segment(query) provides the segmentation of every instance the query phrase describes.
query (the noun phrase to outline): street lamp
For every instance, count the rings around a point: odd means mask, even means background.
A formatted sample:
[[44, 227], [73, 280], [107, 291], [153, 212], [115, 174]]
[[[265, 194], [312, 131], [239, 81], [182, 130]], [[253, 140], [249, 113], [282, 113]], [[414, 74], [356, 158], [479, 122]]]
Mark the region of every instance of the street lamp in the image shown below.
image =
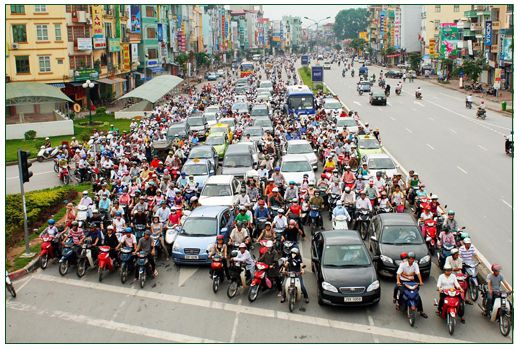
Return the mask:
[[90, 89], [94, 87], [95, 85], [94, 83], [89, 80], [86, 81], [86, 82], [82, 84], [82, 87], [86, 89], [87, 91], [87, 98], [89, 113], [89, 125], [92, 125], [92, 113], [91, 104]]
[[310, 20], [316, 24], [316, 38], [318, 35], [318, 27], [320, 22], [327, 20], [331, 18], [331, 16], [328, 16], [322, 19], [318, 20], [313, 19], [306, 16], [304, 16], [304, 19]]

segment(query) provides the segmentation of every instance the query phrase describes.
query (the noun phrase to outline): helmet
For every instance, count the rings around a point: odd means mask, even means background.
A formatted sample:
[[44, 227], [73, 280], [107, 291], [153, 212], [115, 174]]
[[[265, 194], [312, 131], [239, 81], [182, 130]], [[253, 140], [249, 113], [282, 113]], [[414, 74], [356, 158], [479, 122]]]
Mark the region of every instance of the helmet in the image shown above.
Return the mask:
[[413, 252], [409, 252], [408, 254], [408, 258], [412, 258], [415, 259], [415, 253]]
[[454, 255], [459, 253], [459, 250], [456, 248], [454, 248], [450, 250], [451, 255]]
[[107, 230], [112, 230], [115, 228], [111, 225], [109, 225], [108, 227], [107, 225]]
[[297, 203], [298, 201], [298, 199], [297, 198], [293, 198], [291, 202], [293, 203]]
[[290, 226], [291, 225], [295, 225], [296, 223], [296, 221], [292, 219], [289, 221]]
[[88, 195], [88, 191], [86, 190], [81, 193], [84, 195]]
[[438, 200], [438, 196], [434, 194], [431, 196], [432, 201], [433, 200]]
[[243, 205], [239, 207], [239, 211], [241, 211], [246, 210], [245, 205], [244, 207]]
[[452, 265], [445, 265], [444, 267], [444, 271], [451, 271], [454, 269], [450, 266]]
[[348, 186], [345, 187], [345, 192], [349, 193], [351, 190], [352, 189]]
[[216, 239], [217, 241], [220, 240], [224, 240], [224, 235], [217, 235]]
[[78, 221], [73, 221], [72, 224], [72, 226], [78, 226]]
[[247, 248], [246, 244], [245, 243], [241, 243], [239, 246], [239, 248]]
[[275, 186], [272, 190], [272, 192], [276, 192], [275, 193], [279, 192], [279, 189], [276, 187]]
[[326, 174], [321, 174], [321, 178], [324, 179], [326, 178]]
[[236, 250], [233, 250], [230, 255], [232, 258], [237, 257], [238, 253]]
[[469, 238], [469, 234], [466, 232], [461, 232], [460, 235], [461, 239]]
[[471, 244], [471, 240], [468, 236], [467, 238], [464, 238], [463, 241], [464, 244]]
[[55, 224], [55, 220], [53, 219], [49, 219], [48, 222], [49, 225], [54, 225]]
[[343, 203], [339, 200], [336, 202], [336, 206], [342, 206]]
[[132, 232], [132, 228], [131, 227], [127, 227], [125, 230], [126, 233], [131, 233]]
[[280, 167], [277, 166], [277, 168], [276, 166], [274, 170], [276, 171], [280, 171]]
[[299, 249], [295, 247], [294, 246], [291, 250], [291, 253], [298, 254], [299, 254]]
[[376, 174], [377, 177], [381, 177], [382, 176], [382, 172], [381, 171], [377, 171]]
[[496, 264], [492, 264], [491, 269], [493, 272], [497, 271], [497, 272], [501, 271], [502, 268], [501, 265], [494, 263]]
[[403, 251], [400, 255], [400, 258], [403, 260], [408, 258], [408, 253], [404, 252]]
[[282, 209], [278, 209], [277, 212], [280, 213], [284, 213], [284, 210]]
[[194, 196], [190, 198], [190, 202], [193, 203], [197, 201], [198, 199], [198, 197]]
[[448, 213], [448, 215], [455, 215], [455, 211], [453, 210], [449, 210]]
[[289, 185], [295, 185], [295, 181], [291, 180], [290, 182], [289, 180]]
[[151, 233], [151, 231], [149, 230], [145, 230], [144, 235], [150, 235]]
[[366, 195], [366, 192], [363, 190], [361, 190], [360, 193], [360, 195]]

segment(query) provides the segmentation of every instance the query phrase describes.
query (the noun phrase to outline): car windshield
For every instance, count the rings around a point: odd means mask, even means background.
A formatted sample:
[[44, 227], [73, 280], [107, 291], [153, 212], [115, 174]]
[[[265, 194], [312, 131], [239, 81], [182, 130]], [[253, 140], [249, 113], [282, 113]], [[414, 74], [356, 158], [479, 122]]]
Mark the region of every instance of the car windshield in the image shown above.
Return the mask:
[[202, 117], [191, 117], [187, 119], [187, 122], [189, 126], [202, 126], [204, 125], [204, 121]]
[[295, 110], [302, 109], [308, 109], [313, 108], [313, 96], [293, 96], [288, 98], [288, 104], [290, 109], [297, 109]]
[[272, 88], [272, 83], [270, 82], [262, 82], [259, 87], [262, 88]]
[[417, 227], [413, 226], [384, 226], [381, 241], [382, 244], [401, 245], [414, 245], [423, 243], [422, 237]]
[[389, 158], [370, 158], [368, 162], [368, 167], [371, 169], [391, 169], [395, 168], [393, 161]]
[[225, 143], [225, 140], [223, 135], [218, 135], [220, 136], [208, 136], [208, 137], [205, 142], [206, 144], [211, 145], [221, 145]]
[[232, 128], [235, 124], [235, 120], [234, 119], [224, 118], [220, 120], [220, 121], [221, 124], [225, 124], [231, 126]]
[[242, 94], [246, 92], [247, 91], [247, 87], [243, 86], [237, 86], [235, 89], [235, 93], [238, 94]]
[[380, 145], [376, 138], [360, 138], [358, 141], [358, 145], [359, 149], [376, 149], [380, 148]]
[[220, 196], [231, 196], [232, 194], [231, 188], [230, 185], [224, 184], [206, 184], [203, 190], [202, 191], [201, 196], [213, 197]]
[[271, 121], [268, 119], [257, 119], [254, 121], [254, 125], [256, 126], [263, 127], [271, 127], [272, 125]]
[[193, 148], [189, 156], [189, 159], [200, 158], [212, 158], [213, 156], [212, 152], [210, 149], [200, 148], [201, 149]]
[[218, 113], [219, 111], [219, 107], [208, 107], [205, 109], [205, 113]]
[[246, 129], [243, 133], [243, 135], [245, 135], [249, 134], [251, 136], [263, 136], [263, 129], [261, 128], [248, 128], [250, 129]]
[[187, 130], [183, 127], [170, 127], [168, 131], [168, 135], [172, 136], [177, 135], [185, 135], [186, 131]]
[[237, 154], [235, 155], [226, 155], [224, 159], [223, 166], [224, 167], [234, 168], [241, 167], [248, 167], [248, 168], [253, 166], [251, 157], [247, 157], [242, 154]]
[[247, 110], [248, 108], [246, 103], [234, 103], [232, 107], [232, 111], [236, 111], [237, 110], [241, 111], [243, 110]]
[[282, 163], [281, 170], [283, 172], [308, 172], [312, 171], [312, 169], [308, 161], [288, 161]]
[[195, 175], [193, 176], [202, 175], [208, 175], [208, 170], [206, 164], [185, 164], [183, 168], [182, 167], [182, 171], [189, 175]]
[[267, 108], [263, 107], [259, 107], [261, 108], [253, 108], [251, 112], [251, 116], [266, 116], [268, 115], [268, 111]]
[[182, 236], [213, 236], [216, 234], [217, 226], [217, 221], [215, 218], [201, 217], [188, 217], [182, 226], [183, 230]]
[[360, 243], [355, 245], [329, 245], [325, 246], [323, 260], [323, 265], [327, 267], [349, 267], [366, 266], [370, 266], [371, 261]]
[[312, 153], [314, 152], [310, 144], [308, 143], [305, 143], [301, 144], [289, 144], [288, 146], [287, 153], [290, 154], [305, 154]]
[[357, 124], [355, 120], [351, 118], [340, 118], [337, 122], [337, 126], [340, 127], [350, 127], [357, 126]]
[[209, 113], [205, 114], [205, 117], [208, 122], [211, 121], [216, 121], [216, 115], [213, 113]]
[[342, 107], [341, 103], [336, 101], [332, 101], [328, 102], [325, 102], [324, 107], [326, 109], [341, 109]]

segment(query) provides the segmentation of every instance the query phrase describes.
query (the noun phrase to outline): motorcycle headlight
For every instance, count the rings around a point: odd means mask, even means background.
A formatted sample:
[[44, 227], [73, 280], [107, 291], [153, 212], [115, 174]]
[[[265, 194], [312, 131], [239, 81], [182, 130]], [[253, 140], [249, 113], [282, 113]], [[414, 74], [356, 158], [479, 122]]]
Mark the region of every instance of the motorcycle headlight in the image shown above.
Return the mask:
[[393, 264], [393, 260], [390, 258], [386, 256], [382, 255], [380, 255], [380, 258], [383, 263], [392, 264]]
[[177, 252], [181, 251], [180, 244], [176, 242], [175, 242], [172, 248], [172, 251], [176, 251]]
[[431, 256], [427, 255], [425, 256], [419, 260], [419, 264], [424, 264], [429, 262], [430, 261], [430, 257]]
[[379, 280], [377, 280], [373, 282], [367, 287], [366, 291], [368, 292], [372, 292], [370, 291], [376, 290], [380, 288], [380, 285]]
[[338, 293], [338, 291], [336, 287], [335, 287], [331, 284], [327, 282], [323, 281], [322, 283], [322, 287], [323, 289], [334, 293]]

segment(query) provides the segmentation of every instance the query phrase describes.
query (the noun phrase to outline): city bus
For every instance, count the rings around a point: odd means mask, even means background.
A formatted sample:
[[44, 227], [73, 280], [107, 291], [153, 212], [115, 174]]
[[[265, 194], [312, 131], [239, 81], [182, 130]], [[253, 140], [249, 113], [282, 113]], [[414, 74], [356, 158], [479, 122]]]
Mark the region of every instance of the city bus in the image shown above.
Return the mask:
[[295, 113], [296, 114], [302, 114], [313, 115], [316, 113], [314, 96], [312, 90], [308, 86], [302, 85], [295, 85], [287, 87], [286, 104], [286, 108], [287, 114]]
[[242, 62], [240, 66], [240, 77], [246, 77], [254, 73], [254, 64], [251, 62], [244, 61], [246, 62]]

